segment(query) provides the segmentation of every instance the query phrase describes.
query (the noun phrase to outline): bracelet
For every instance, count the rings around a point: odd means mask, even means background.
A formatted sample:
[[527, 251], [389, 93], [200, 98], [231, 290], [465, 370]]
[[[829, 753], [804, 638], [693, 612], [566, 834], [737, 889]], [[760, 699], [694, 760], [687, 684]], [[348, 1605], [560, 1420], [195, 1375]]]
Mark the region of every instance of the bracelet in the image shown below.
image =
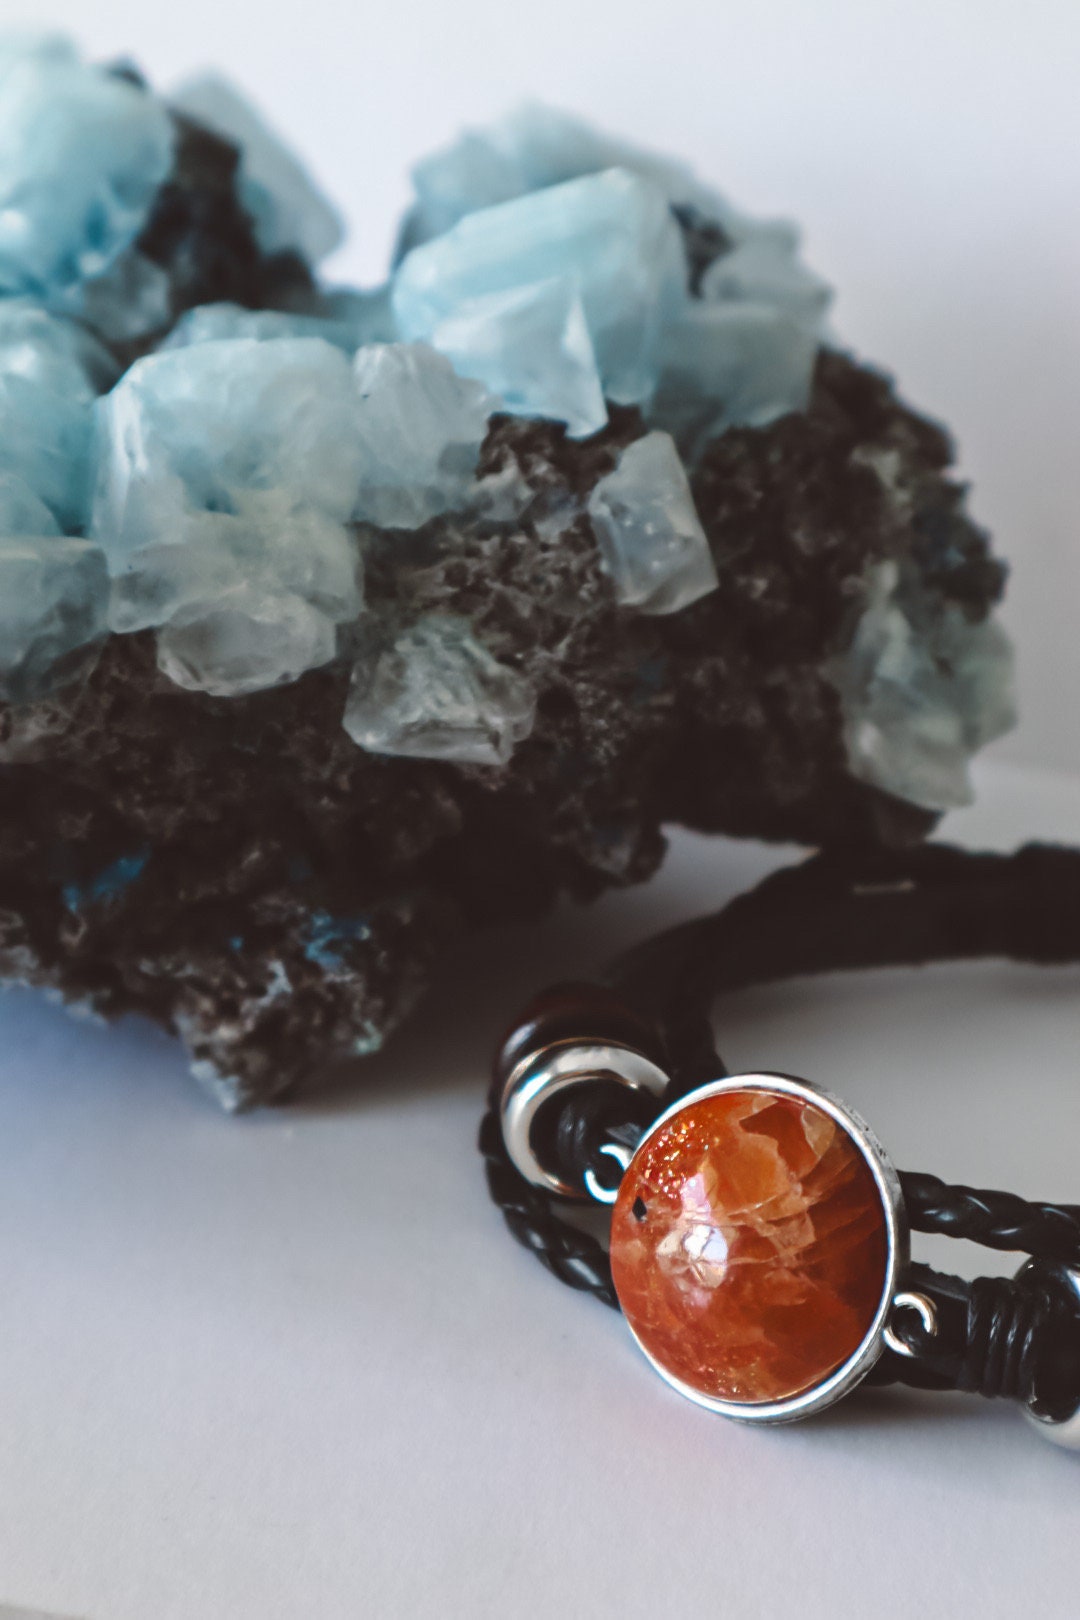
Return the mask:
[[[779, 871], [720, 911], [655, 936], [617, 961], [597, 982], [555, 986], [530, 1003], [498, 1047], [490, 1106], [479, 1135], [490, 1191], [513, 1235], [562, 1281], [622, 1310], [639, 1347], [667, 1383], [703, 1407], [747, 1422], [785, 1422], [826, 1408], [864, 1381], [1012, 1398], [1047, 1439], [1080, 1450], [1080, 1205], [1038, 1203], [896, 1170], [866, 1122], [838, 1098], [799, 1078], [769, 1073], [728, 1075], [717, 1053], [710, 1014], [717, 993], [803, 974], [982, 957], [1057, 964], [1080, 960], [1080, 849], [1032, 844], [1007, 857], [930, 844], [902, 852], [825, 853]], [[1025, 1257], [1015, 1278], [947, 1276], [909, 1259], [910, 1232], [940, 1233]], [[566, 1214], [582, 1200], [612, 1208], [608, 1247]]]

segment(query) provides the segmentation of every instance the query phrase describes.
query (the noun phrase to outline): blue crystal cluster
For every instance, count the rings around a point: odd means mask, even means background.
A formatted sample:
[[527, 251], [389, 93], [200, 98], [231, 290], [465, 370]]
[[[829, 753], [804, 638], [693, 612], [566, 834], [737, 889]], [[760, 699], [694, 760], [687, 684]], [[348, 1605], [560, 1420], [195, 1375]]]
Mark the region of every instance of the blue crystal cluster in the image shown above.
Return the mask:
[[[159, 668], [175, 685], [217, 698], [260, 692], [342, 660], [352, 669], [343, 727], [363, 750], [501, 767], [532, 728], [536, 694], [516, 669], [498, 661], [469, 621], [436, 615], [380, 625], [365, 599], [364, 566], [370, 546], [408, 548], [429, 525], [457, 514], [512, 526], [531, 492], [477, 472], [494, 416], [517, 416], [560, 424], [575, 442], [602, 432], [614, 407], [636, 407], [642, 430], [586, 498], [566, 504], [565, 523], [587, 521], [616, 602], [641, 615], [678, 614], [723, 583], [691, 490], [694, 471], [712, 441], [734, 428], [761, 428], [807, 408], [829, 291], [802, 263], [791, 227], [747, 218], [681, 166], [607, 138], [565, 116], [531, 107], [422, 161], [391, 277], [376, 290], [319, 288], [310, 271], [341, 240], [340, 218], [293, 157], [228, 84], [206, 77], [162, 100], [128, 72], [88, 64], [63, 40], [33, 37], [0, 44], [0, 698], [24, 703], [73, 678], [108, 633], [154, 632]], [[916, 803], [938, 809], [967, 796], [966, 759], [1008, 719], [1008, 651], [998, 631], [910, 606], [891, 577], [867, 576], [865, 612], [829, 673], [841, 703], [853, 772]], [[199, 130], [236, 148], [235, 183], [252, 252], [280, 271], [275, 307], [250, 308], [235, 299], [191, 300], [165, 250]]]

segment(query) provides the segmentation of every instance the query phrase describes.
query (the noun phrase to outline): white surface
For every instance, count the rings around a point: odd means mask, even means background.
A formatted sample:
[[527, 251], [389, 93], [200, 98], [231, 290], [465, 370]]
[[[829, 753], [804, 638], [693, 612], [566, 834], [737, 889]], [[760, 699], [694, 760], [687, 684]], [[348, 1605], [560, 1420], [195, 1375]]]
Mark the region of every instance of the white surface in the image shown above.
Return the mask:
[[1016, 566], [1006, 614], [1022, 648], [1023, 729], [1004, 745], [1005, 756], [1080, 770], [1080, 715], [1068, 696], [1080, 690], [1080, 458], [1076, 453], [1080, 379], [1080, 6], [1069, 0], [605, 0], [400, 0], [374, 5], [328, 0], [0, 0], [0, 25], [30, 18], [75, 30], [94, 55], [134, 57], [161, 87], [208, 63], [235, 76], [307, 158], [348, 217], [352, 243], [337, 260], [336, 273], [375, 281], [383, 274], [411, 163], [469, 121], [481, 123], [526, 96], [542, 97], [686, 158], [749, 210], [794, 215], [806, 229], [808, 257], [838, 288], [837, 327], [863, 354], [893, 371], [910, 401], [950, 423], [975, 487], [973, 510]]
[[[660, 884], [521, 937], [476, 941], [413, 1032], [368, 1071], [367, 1089], [314, 1108], [226, 1122], [189, 1085], [177, 1047], [142, 1026], [82, 1027], [25, 993], [0, 1002], [0, 1599], [90, 1620], [532, 1620], [532, 1616], [837, 1620], [959, 1616], [1074, 1620], [1080, 1608], [1079, 1463], [1042, 1446], [1013, 1413], [973, 1401], [870, 1395], [803, 1429], [759, 1434], [706, 1418], [659, 1384], [612, 1315], [562, 1289], [507, 1238], [487, 1201], [473, 1144], [492, 1032], [532, 985], [742, 886], [777, 856], [682, 838]], [[1080, 547], [1078, 540], [1080, 13], [1073, 0], [870, 0], [649, 0], [454, 0], [242, 4], [240, 0], [55, 0], [42, 7], [0, 0], [0, 23], [30, 17], [75, 28], [95, 54], [131, 53], [162, 85], [207, 62], [231, 72], [259, 97], [346, 208], [355, 237], [339, 272], [374, 279], [384, 262], [409, 162], [458, 128], [535, 93], [690, 158], [748, 208], [789, 212], [806, 225], [810, 257], [839, 287], [838, 326], [867, 354], [893, 367], [910, 399], [951, 421], [976, 484], [975, 510], [1017, 565], [1008, 614], [1021, 645], [1026, 724], [1003, 752], [1080, 770]], [[728, 1061], [793, 1069], [833, 1085], [869, 1116], [901, 1162], [1035, 1194], [1079, 1196], [1076, 974], [982, 967], [784, 988], [738, 998], [723, 1017]], [[997, 770], [979, 810], [955, 822], [979, 840], [1080, 832], [1080, 781]]]
[[[0, 1365], [0, 1596], [14, 1603], [95, 1620], [383, 1620], [723, 1615], [724, 1620], [910, 1620], [910, 1615], [1075, 1620], [1080, 1579], [1080, 1462], [1041, 1443], [1014, 1412], [968, 1398], [866, 1393], [802, 1428], [756, 1433], [706, 1415], [667, 1390], [636, 1351], [617, 1316], [561, 1287], [508, 1238], [486, 1195], [474, 1143], [489, 1049], [499, 1024], [537, 981], [578, 968], [668, 919], [719, 901], [777, 860], [777, 852], [683, 837], [659, 883], [532, 932], [476, 940], [417, 1027], [368, 1071], [368, 1086], [317, 1105], [229, 1122], [199, 1097], [172, 1043], [134, 1021], [116, 1030], [76, 1025], [37, 996], [15, 992], [0, 1004], [0, 1267], [5, 1329]], [[836, 1088], [872, 1120], [899, 1163], [1039, 1196], [1078, 1195], [1080, 1005], [1076, 972], [980, 965], [803, 984], [740, 996], [722, 1014], [728, 1063], [794, 1070]], [[1019, 835], [1075, 836], [1080, 824], [1080, 781], [997, 768], [986, 781], [982, 809], [958, 819], [951, 831], [1008, 847]], [[969, 1258], [942, 1240], [935, 1258], [961, 1268]]]

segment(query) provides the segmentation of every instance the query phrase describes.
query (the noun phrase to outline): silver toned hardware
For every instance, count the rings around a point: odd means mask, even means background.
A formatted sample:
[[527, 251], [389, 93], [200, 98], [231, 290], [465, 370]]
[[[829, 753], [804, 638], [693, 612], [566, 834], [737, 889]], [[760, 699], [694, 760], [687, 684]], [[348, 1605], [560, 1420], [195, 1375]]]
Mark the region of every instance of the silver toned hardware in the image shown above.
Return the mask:
[[[1072, 1412], [1063, 1416], [1056, 1416], [1040, 1408], [1037, 1396], [1023, 1406], [1024, 1416], [1045, 1440], [1067, 1450], [1080, 1451], [1080, 1400]], [[1076, 1310], [1080, 1313], [1080, 1268], [1043, 1261], [1026, 1261], [1017, 1274], [1018, 1280], [1034, 1270], [1052, 1275], [1076, 1298]]]
[[[596, 1201], [604, 1204], [613, 1205], [618, 1197], [618, 1184], [609, 1189], [601, 1185], [591, 1166], [584, 1174], [584, 1183], [591, 1197]], [[632, 1157], [632, 1151], [629, 1147], [612, 1142], [603, 1144], [598, 1151], [616, 1160], [624, 1174]]]
[[508, 1155], [520, 1174], [531, 1184], [569, 1198], [582, 1199], [582, 1191], [546, 1169], [538, 1160], [530, 1140], [538, 1108], [555, 1096], [585, 1081], [612, 1081], [660, 1098], [670, 1084], [667, 1074], [636, 1049], [611, 1043], [568, 1041], [550, 1044], [524, 1058], [507, 1077], [501, 1101], [501, 1128]]
[[885, 1344], [893, 1353], [906, 1358], [914, 1358], [916, 1352], [897, 1334], [892, 1319], [901, 1311], [912, 1310], [918, 1315], [925, 1335], [932, 1338], [937, 1330], [937, 1310], [932, 1300], [919, 1293], [905, 1291], [896, 1295], [893, 1301], [890, 1319], [886, 1324], [882, 1336]]
[[856, 1387], [879, 1359], [885, 1344], [885, 1334], [900, 1280], [909, 1262], [909, 1228], [899, 1178], [885, 1150], [863, 1118], [834, 1095], [804, 1080], [786, 1075], [763, 1072], [731, 1076], [703, 1086], [672, 1104], [644, 1133], [634, 1154], [685, 1107], [731, 1091], [760, 1090], [798, 1098], [821, 1109], [843, 1129], [867, 1162], [881, 1199], [886, 1227], [886, 1261], [881, 1298], [873, 1320], [857, 1350], [842, 1365], [816, 1385], [793, 1396], [774, 1401], [743, 1403], [705, 1395], [680, 1380], [653, 1358], [634, 1333], [634, 1337], [646, 1358], [668, 1385], [699, 1406], [747, 1424], [778, 1424], [794, 1421], [830, 1407]]

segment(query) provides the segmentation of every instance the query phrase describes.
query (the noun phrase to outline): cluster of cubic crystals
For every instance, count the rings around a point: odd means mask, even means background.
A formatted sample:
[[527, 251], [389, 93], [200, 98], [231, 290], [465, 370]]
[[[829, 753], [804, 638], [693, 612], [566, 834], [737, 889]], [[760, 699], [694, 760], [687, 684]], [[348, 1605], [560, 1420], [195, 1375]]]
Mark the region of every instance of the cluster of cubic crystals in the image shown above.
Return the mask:
[[[584, 503], [616, 602], [642, 614], [675, 614], [718, 587], [716, 567], [689, 482], [705, 446], [729, 428], [758, 428], [806, 407], [828, 302], [827, 288], [801, 264], [791, 227], [747, 219], [685, 169], [544, 109], [528, 108], [420, 163], [391, 278], [373, 291], [319, 288], [310, 271], [341, 240], [340, 218], [286, 149], [228, 84], [206, 77], [160, 99], [128, 69], [89, 65], [64, 41], [42, 36], [0, 43], [0, 699], [25, 702], [72, 678], [107, 633], [155, 632], [161, 672], [188, 690], [223, 698], [273, 687], [344, 658], [354, 666], [344, 726], [363, 749], [500, 766], [529, 732], [536, 697], [463, 621], [429, 616], [381, 626], [364, 598], [364, 551], [457, 512], [512, 523], [515, 493], [477, 479], [480, 451], [496, 413], [554, 421], [576, 440], [603, 430], [612, 405], [638, 407], [643, 430]], [[1000, 633], [915, 609], [877, 581], [847, 657], [835, 669], [855, 772], [922, 805], [956, 802], [971, 749], [1000, 726], [1006, 707]], [[231, 183], [252, 254], [293, 269], [274, 308], [185, 300], [162, 245], [189, 177], [192, 132], [231, 153]]]

